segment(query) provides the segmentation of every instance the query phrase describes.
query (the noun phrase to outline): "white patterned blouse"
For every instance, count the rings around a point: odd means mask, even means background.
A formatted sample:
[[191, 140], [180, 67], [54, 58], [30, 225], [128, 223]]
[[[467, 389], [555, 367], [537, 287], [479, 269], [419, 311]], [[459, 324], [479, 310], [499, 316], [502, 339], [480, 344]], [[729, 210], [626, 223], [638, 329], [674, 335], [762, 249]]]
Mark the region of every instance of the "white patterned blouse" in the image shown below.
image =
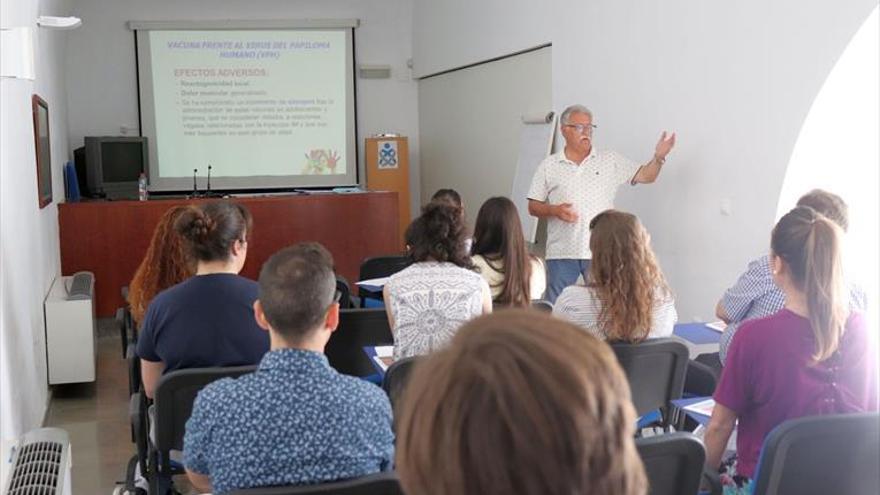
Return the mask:
[[399, 359], [412, 356], [427, 354], [446, 345], [461, 325], [483, 313], [483, 295], [489, 293], [488, 284], [479, 273], [460, 267], [448, 262], [418, 262], [391, 276], [386, 285], [385, 303], [392, 317], [392, 331], [394, 338], [394, 358]]

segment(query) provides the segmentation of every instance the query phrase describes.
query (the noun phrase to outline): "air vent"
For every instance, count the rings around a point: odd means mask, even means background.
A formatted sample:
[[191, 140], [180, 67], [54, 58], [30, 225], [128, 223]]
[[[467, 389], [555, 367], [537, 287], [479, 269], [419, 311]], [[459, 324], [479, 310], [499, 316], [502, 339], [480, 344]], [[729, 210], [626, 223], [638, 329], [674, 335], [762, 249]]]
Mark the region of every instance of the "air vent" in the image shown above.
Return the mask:
[[374, 65], [360, 64], [358, 68], [359, 77], [363, 79], [387, 79], [391, 77], [391, 65]]
[[69, 438], [66, 431], [56, 428], [44, 428], [29, 432], [21, 440], [13, 455], [10, 478], [5, 493], [9, 495], [57, 495], [69, 492]]

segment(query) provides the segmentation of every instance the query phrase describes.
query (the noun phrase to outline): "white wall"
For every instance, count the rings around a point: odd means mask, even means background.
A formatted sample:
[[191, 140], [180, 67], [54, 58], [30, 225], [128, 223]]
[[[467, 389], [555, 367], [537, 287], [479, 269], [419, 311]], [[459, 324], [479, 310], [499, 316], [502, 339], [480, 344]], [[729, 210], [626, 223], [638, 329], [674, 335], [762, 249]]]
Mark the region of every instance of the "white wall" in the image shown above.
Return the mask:
[[[60, 267], [58, 241], [57, 202], [64, 197], [62, 167], [67, 158], [67, 108], [63, 67], [66, 33], [37, 30], [35, 34], [36, 80], [30, 81], [3, 78], [0, 82], [0, 209], [2, 216], [0, 228], [0, 305], [0, 437], [7, 440], [41, 424], [48, 399], [42, 305], [43, 299]], [[33, 93], [39, 94], [48, 103], [49, 113], [54, 202], [43, 209], [38, 209], [35, 155], [31, 100]], [[70, 15], [69, 0], [17, 0], [2, 2], [2, 27], [35, 26], [36, 15]]]
[[[785, 169], [805, 115], [838, 56], [877, 1], [819, 2], [745, 0], [740, 2], [706, 2], [699, 0], [612, 0], [535, 2], [524, 0], [480, 2], [416, 0], [414, 11], [414, 66], [417, 77], [552, 41], [553, 47], [553, 102], [557, 111], [576, 101], [593, 108], [598, 126], [596, 146], [613, 148], [639, 160], [648, 160], [661, 129], [676, 129], [680, 138], [657, 184], [626, 190], [618, 196], [617, 206], [638, 213], [651, 232], [659, 258], [677, 294], [677, 304], [681, 320], [712, 318], [715, 301], [751, 258], [766, 251]], [[719, 212], [722, 199], [731, 203], [731, 215], [725, 216]]]
[[510, 195], [520, 148], [519, 143], [523, 115], [546, 114], [552, 107], [550, 73], [552, 49], [547, 47], [538, 50], [421, 80], [419, 84], [419, 126], [421, 149], [422, 197], [428, 199], [439, 188], [454, 188], [461, 194], [467, 213], [468, 224], [473, 227], [480, 206], [489, 197]]
[[136, 126], [138, 122], [136, 72], [133, 33], [127, 29], [126, 22], [132, 20], [296, 19], [317, 18], [358, 18], [361, 26], [355, 30], [357, 63], [392, 65], [391, 80], [357, 80], [359, 159], [363, 162], [363, 139], [375, 133], [396, 132], [409, 137], [412, 199], [413, 206], [419, 203], [417, 89], [406, 63], [411, 56], [412, 0], [297, 0], [186, 0], [76, 0], [75, 14], [83, 19], [83, 26], [71, 34], [67, 71], [68, 79], [70, 139], [70, 149], [81, 146], [85, 135], [118, 135], [120, 126]]

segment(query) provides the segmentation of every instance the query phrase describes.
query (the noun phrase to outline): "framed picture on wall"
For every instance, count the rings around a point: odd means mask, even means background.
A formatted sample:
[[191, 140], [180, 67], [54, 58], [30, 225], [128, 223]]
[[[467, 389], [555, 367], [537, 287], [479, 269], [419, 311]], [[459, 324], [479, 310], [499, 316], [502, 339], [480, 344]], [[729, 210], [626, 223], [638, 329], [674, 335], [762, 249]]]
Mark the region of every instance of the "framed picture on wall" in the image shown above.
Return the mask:
[[48, 107], [47, 103], [37, 95], [33, 95], [32, 102], [36, 156], [36, 165], [39, 207], [43, 208], [47, 205], [52, 202], [52, 185]]

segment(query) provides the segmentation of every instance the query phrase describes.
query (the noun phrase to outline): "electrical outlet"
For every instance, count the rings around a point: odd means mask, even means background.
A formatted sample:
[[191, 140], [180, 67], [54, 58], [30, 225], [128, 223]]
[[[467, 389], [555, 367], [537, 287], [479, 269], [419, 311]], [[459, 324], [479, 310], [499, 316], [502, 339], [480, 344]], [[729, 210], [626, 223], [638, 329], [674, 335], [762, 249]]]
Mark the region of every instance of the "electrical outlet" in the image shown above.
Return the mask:
[[730, 216], [732, 213], [732, 202], [730, 198], [723, 198], [720, 202], [720, 213], [724, 216]]

